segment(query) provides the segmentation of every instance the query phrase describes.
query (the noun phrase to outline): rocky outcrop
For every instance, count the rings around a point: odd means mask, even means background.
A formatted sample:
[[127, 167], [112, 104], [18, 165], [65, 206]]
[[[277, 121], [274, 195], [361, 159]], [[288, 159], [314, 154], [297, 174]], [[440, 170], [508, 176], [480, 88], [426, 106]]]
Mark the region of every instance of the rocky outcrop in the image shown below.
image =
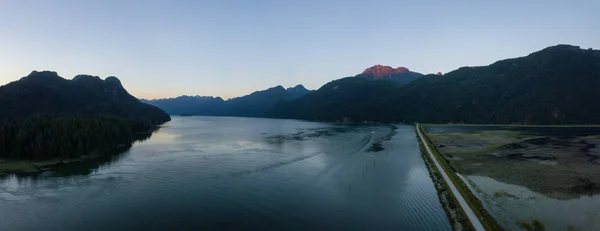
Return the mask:
[[370, 75], [374, 77], [375, 78], [381, 78], [392, 75], [396, 75], [410, 72], [408, 68], [402, 67], [395, 68], [395, 69], [389, 66], [385, 66], [377, 64], [375, 66], [368, 68], [361, 73], [364, 75]]
[[355, 76], [365, 78], [371, 80], [386, 80], [396, 82], [401, 85], [408, 83], [422, 76], [422, 74], [415, 72], [410, 71], [408, 68], [404, 67], [393, 68], [389, 66], [378, 65], [365, 69], [361, 74]]

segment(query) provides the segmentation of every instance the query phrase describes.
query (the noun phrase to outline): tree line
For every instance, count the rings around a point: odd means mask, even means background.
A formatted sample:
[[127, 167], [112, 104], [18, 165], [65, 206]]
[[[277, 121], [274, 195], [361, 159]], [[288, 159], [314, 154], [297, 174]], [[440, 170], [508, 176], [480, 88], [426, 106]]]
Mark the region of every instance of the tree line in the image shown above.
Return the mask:
[[0, 158], [23, 159], [32, 159], [37, 160], [55, 158], [75, 158], [87, 155], [100, 155], [109, 150], [124, 145], [130, 145], [134, 140], [137, 134], [147, 132], [154, 127], [150, 124], [140, 121], [109, 116], [63, 114], [65, 115], [39, 115], [23, 118], [13, 118], [0, 120]]

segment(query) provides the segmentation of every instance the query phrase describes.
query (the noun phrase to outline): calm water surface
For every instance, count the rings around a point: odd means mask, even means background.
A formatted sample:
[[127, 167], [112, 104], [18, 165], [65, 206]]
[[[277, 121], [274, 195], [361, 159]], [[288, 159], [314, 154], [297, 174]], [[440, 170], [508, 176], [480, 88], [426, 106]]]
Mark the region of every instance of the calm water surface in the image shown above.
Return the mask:
[[488, 209], [504, 226], [514, 230], [518, 230], [516, 223], [521, 221], [530, 222], [534, 218], [544, 224], [545, 230], [552, 231], [572, 230], [589, 231], [596, 231], [600, 229], [600, 195], [584, 196], [575, 199], [559, 200], [537, 193], [523, 186], [508, 184], [499, 181], [489, 177], [472, 175], [466, 177], [469, 181], [471, 187], [477, 187], [478, 190], [474, 190], [481, 199]]
[[286, 120], [238, 118], [192, 117], [175, 117], [148, 140], [134, 144], [130, 150], [110, 159], [82, 164], [74, 164], [33, 176], [8, 176], [0, 179], [0, 230], [211, 230], [452, 230], [421, 158], [413, 126], [399, 126], [390, 140], [383, 142], [384, 152], [367, 152], [370, 145], [393, 131], [388, 126], [346, 126]]

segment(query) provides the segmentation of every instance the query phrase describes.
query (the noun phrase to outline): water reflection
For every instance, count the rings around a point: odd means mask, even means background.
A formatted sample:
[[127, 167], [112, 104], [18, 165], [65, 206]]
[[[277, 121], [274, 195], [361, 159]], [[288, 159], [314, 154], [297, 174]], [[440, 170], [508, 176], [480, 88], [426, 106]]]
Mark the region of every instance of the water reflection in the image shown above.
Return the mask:
[[[65, 177], [82, 175], [83, 176], [89, 175], [95, 172], [99, 169], [106, 167], [119, 162], [128, 155], [128, 153], [132, 146], [137, 143], [142, 143], [148, 141], [156, 133], [161, 129], [159, 127], [151, 132], [136, 134], [134, 139], [131, 143], [120, 146], [111, 150], [106, 154], [96, 158], [75, 162], [60, 164], [50, 167], [48, 170], [28, 173], [17, 173], [4, 176], [5, 178], [8, 177], [21, 181], [25, 178], [34, 180], [42, 178], [53, 177]], [[160, 134], [158, 141], [165, 138], [165, 133]]]
[[[349, 127], [297, 121], [241, 118], [176, 117], [148, 140], [137, 143], [124, 153], [87, 165], [71, 165], [35, 178], [11, 176], [0, 182], [0, 230], [35, 230], [42, 226], [46, 230], [294, 230], [451, 230], [432, 183], [423, 165], [413, 127], [400, 127], [394, 139], [383, 142], [384, 152], [367, 152], [372, 141], [389, 134], [390, 127]], [[283, 139], [279, 142], [271, 142], [272, 137], [289, 137], [302, 133], [303, 139]]]
[[546, 228], [546, 230], [600, 230], [600, 195], [590, 196], [581, 196], [575, 199], [563, 200], [555, 199], [535, 192], [525, 187], [521, 186], [503, 183], [492, 178], [484, 176], [466, 176], [474, 190], [495, 216], [506, 227], [519, 230], [516, 224], [520, 222], [526, 222], [531, 223], [533, 219], [540, 221]]

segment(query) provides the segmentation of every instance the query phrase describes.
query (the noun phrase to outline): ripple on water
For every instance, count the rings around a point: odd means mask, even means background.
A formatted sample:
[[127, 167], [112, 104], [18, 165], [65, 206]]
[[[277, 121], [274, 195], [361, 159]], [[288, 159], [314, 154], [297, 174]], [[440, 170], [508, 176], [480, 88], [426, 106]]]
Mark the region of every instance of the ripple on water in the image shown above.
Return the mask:
[[30, 199], [32, 197], [25, 195], [18, 195], [13, 193], [5, 192], [0, 192], [0, 200], [11, 201], [18, 201]]
[[[392, 140], [382, 142], [386, 152], [368, 153], [364, 151], [376, 139], [389, 133], [389, 128], [382, 126], [367, 127], [359, 126], [351, 127], [296, 121], [240, 118], [174, 117], [172, 121], [145, 142], [137, 143], [120, 159], [97, 168], [85, 175], [45, 176], [35, 180], [28, 178], [6, 178], [0, 181], [0, 214], [8, 214], [20, 211], [18, 215], [0, 217], [0, 229], [29, 230], [44, 227], [50, 230], [70, 229], [75, 230], [187, 229], [306, 230], [447, 230], [451, 229], [420, 155], [413, 126], [400, 126]], [[294, 134], [303, 135], [303, 139], [284, 139], [279, 142], [271, 142], [268, 137], [277, 136], [287, 137]]]

